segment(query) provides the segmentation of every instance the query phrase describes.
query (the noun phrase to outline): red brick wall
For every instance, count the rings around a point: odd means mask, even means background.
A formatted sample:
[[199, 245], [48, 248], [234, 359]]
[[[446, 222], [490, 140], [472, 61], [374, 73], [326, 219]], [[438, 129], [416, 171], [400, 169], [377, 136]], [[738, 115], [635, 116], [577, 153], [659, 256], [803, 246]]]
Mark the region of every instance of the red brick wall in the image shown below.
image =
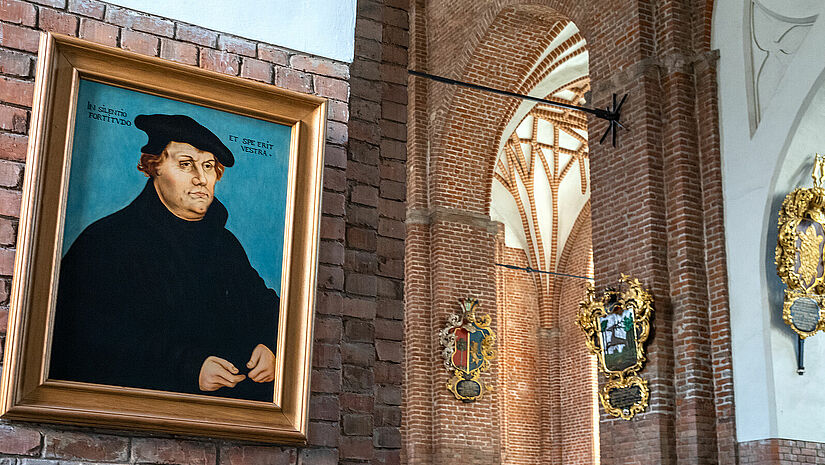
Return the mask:
[[[597, 375], [595, 357], [589, 353], [584, 344], [584, 336], [581, 330], [575, 323], [579, 305], [586, 291], [587, 281], [575, 278], [557, 277], [558, 296], [555, 305], [558, 312], [558, 355], [560, 412], [562, 418], [560, 439], [564, 463], [575, 464], [596, 464], [599, 444], [598, 415], [599, 405], [596, 397]], [[579, 276], [593, 276], [593, 265], [591, 231], [590, 208], [589, 202], [581, 211], [566, 242], [559, 263], [558, 272]]]
[[[736, 450], [719, 152], [715, 76], [708, 38], [712, 2], [646, 1], [630, 3], [613, 0], [500, 0], [484, 2], [433, 0], [414, 5], [411, 56], [416, 69], [505, 89], [518, 91], [554, 22], [561, 14], [575, 21], [588, 43], [593, 107], [606, 107], [613, 93], [630, 93], [622, 118], [631, 126], [621, 132], [619, 148], [597, 144], [605, 122], [590, 119], [590, 140], [593, 252], [598, 286], [615, 285], [621, 271], [639, 278], [655, 297], [654, 335], [648, 345], [649, 361], [644, 372], [652, 390], [649, 409], [630, 422], [602, 416], [599, 431], [601, 463], [709, 463], [737, 463]], [[414, 299], [407, 293], [407, 315], [423, 315], [418, 332], [423, 337], [435, 331], [444, 314], [442, 302], [433, 298], [447, 282], [434, 268], [436, 261], [451, 262], [460, 258], [450, 250], [434, 249], [432, 225], [426, 220], [438, 210], [476, 218], [488, 214], [493, 161], [504, 124], [518, 101], [416, 79], [411, 81], [408, 205], [416, 225], [409, 225], [407, 252], [408, 276], [432, 285]], [[406, 447], [438, 456], [442, 419], [433, 414], [424, 421], [409, 417], [404, 428], [431, 442]], [[425, 400], [427, 389], [441, 389], [436, 369], [436, 379], [411, 380], [406, 388]], [[417, 345], [416, 357], [435, 357], [438, 346]], [[554, 364], [544, 360], [545, 374], [554, 380]], [[474, 287], [482, 293], [488, 281], [479, 278]], [[551, 437], [562, 430], [561, 423], [549, 427]], [[563, 453], [549, 456], [551, 463], [561, 463]], [[634, 438], [634, 447], [626, 448], [628, 438]], [[484, 416], [484, 424], [499, 420]], [[560, 404], [560, 400], [550, 403], [551, 411]], [[479, 248], [478, 259], [489, 252]]]
[[816, 464], [825, 463], [825, 443], [821, 443], [782, 439], [766, 439], [768, 440], [750, 441], [739, 444], [739, 450], [740, 464], [775, 464], [779, 465]]
[[[541, 358], [548, 349], [543, 343], [542, 328], [539, 324], [539, 293], [535, 276], [521, 271], [498, 268], [496, 288], [499, 319], [498, 330], [498, 349], [496, 363], [500, 365], [498, 382], [501, 420], [500, 425], [502, 449], [502, 463], [541, 463], [543, 449], [547, 446], [542, 435], [543, 423], [552, 418], [551, 413], [543, 408], [543, 394], [547, 394]], [[505, 247], [501, 244], [497, 263], [526, 267], [529, 263], [524, 250]], [[498, 240], [503, 243], [503, 233]]]
[[186, 438], [21, 423], [0, 422], [0, 459], [4, 463], [30, 463], [47, 464], [99, 461], [109, 463], [278, 464], [399, 463], [401, 411], [403, 312], [403, 275], [407, 96], [406, 77], [409, 5], [403, 0], [358, 0], [355, 59], [352, 66], [184, 23], [148, 15], [94, 0], [0, 0], [0, 303], [1, 330], [5, 336], [8, 300], [32, 98], [34, 65], [39, 31], [54, 31], [116, 47], [329, 98], [316, 325], [310, 407], [309, 446], [302, 448], [250, 444], [204, 438]]

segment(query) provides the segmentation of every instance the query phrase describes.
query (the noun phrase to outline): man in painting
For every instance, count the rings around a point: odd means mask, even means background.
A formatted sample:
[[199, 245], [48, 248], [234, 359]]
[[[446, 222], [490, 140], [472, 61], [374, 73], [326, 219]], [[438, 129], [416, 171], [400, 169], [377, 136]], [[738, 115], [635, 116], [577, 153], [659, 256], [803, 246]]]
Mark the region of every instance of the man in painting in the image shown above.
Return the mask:
[[49, 377], [55, 379], [265, 401], [272, 402], [279, 299], [252, 267], [240, 242], [225, 226], [229, 214], [214, 194], [214, 190], [226, 167], [234, 165], [234, 156], [216, 135], [186, 115], [137, 115], [134, 125], [149, 135], [137, 168], [149, 178], [141, 193], [126, 207], [87, 226], [62, 259], [58, 289]]

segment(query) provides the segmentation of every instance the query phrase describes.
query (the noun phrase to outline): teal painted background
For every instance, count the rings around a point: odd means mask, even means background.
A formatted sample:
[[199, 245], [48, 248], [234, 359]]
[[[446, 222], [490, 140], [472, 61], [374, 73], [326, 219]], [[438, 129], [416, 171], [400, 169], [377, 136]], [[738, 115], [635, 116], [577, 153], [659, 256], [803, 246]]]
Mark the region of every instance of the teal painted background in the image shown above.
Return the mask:
[[[136, 115], [161, 113], [188, 115], [216, 134], [234, 154], [235, 166], [226, 169], [223, 178], [216, 184], [215, 195], [227, 208], [229, 215], [226, 227], [238, 238], [246, 251], [252, 265], [270, 287], [280, 293], [284, 223], [287, 189], [289, 148], [291, 132], [290, 127], [81, 79], [79, 90], [63, 243], [63, 255], [88, 224], [127, 206], [140, 192], [148, 179], [136, 168], [140, 157], [140, 149], [147, 141], [147, 135], [133, 125]], [[242, 147], [263, 150], [265, 154], [245, 152]], [[255, 141], [244, 143], [244, 139]]]

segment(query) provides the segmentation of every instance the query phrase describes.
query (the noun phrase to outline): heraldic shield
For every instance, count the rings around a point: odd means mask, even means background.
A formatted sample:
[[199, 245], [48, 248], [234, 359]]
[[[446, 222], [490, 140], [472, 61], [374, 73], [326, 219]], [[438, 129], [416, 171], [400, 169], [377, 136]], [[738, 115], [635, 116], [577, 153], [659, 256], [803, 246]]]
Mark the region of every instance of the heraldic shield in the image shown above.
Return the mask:
[[813, 188], [797, 188], [786, 196], [779, 212], [777, 244], [775, 254], [777, 273], [786, 286], [783, 308], [783, 320], [803, 339], [815, 334], [819, 330], [825, 330], [825, 306], [823, 302], [825, 291], [825, 266], [822, 261], [825, 254], [825, 190], [822, 185], [823, 174], [825, 174], [825, 158], [816, 154], [812, 176]]
[[489, 367], [491, 359], [495, 357], [495, 352], [492, 348], [495, 341], [495, 335], [490, 327], [491, 319], [488, 314], [475, 314], [480, 302], [476, 299], [468, 298], [460, 301], [462, 313], [449, 316], [448, 324], [440, 333], [440, 340], [443, 347], [443, 354], [446, 368], [454, 376], [447, 382], [447, 388], [454, 394], [456, 398], [465, 402], [472, 402], [482, 397], [485, 387], [479, 375]]
[[644, 344], [648, 338], [650, 329], [650, 319], [653, 312], [652, 299], [649, 293], [643, 289], [638, 280], [622, 275], [620, 281], [623, 290], [607, 289], [602, 296], [597, 296], [592, 285], [588, 287], [585, 300], [581, 302], [576, 322], [585, 333], [587, 346], [591, 353], [597, 355], [600, 369], [609, 379], [599, 394], [602, 405], [609, 414], [628, 420], [647, 407], [649, 396], [648, 382], [637, 374], [643, 367], [646, 360]]

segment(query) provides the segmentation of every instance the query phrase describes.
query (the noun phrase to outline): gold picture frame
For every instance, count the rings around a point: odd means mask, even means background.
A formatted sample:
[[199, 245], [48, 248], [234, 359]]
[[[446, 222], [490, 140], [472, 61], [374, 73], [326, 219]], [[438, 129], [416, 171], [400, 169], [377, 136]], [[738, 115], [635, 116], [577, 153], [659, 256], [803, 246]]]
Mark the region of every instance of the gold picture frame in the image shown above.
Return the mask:
[[579, 303], [579, 309], [575, 321], [585, 334], [585, 343], [589, 352], [597, 356], [599, 369], [608, 379], [599, 393], [600, 401], [606, 412], [612, 416], [628, 420], [647, 408], [650, 393], [647, 381], [637, 374], [643, 369], [646, 359], [645, 344], [650, 336], [651, 320], [654, 310], [652, 297], [637, 279], [621, 274], [619, 289], [607, 289], [598, 296], [592, 284], [588, 284], [584, 300]]
[[[287, 444], [306, 444], [319, 229], [326, 118], [326, 99], [95, 44], [67, 36], [42, 34], [40, 44], [13, 280], [2, 383], [2, 417], [7, 419], [121, 428]], [[286, 127], [288, 153], [284, 207], [282, 256], [271, 252], [272, 260], [280, 261], [280, 300], [272, 315], [277, 321], [273, 402], [266, 402], [217, 396], [54, 379], [48, 377], [62, 248], [77, 115], [85, 115], [78, 107], [78, 90], [82, 82], [96, 83], [114, 91], [139, 94], [256, 122]], [[253, 155], [269, 157], [264, 148]], [[109, 120], [123, 115], [109, 113]], [[93, 116], [100, 121], [100, 110]]]

